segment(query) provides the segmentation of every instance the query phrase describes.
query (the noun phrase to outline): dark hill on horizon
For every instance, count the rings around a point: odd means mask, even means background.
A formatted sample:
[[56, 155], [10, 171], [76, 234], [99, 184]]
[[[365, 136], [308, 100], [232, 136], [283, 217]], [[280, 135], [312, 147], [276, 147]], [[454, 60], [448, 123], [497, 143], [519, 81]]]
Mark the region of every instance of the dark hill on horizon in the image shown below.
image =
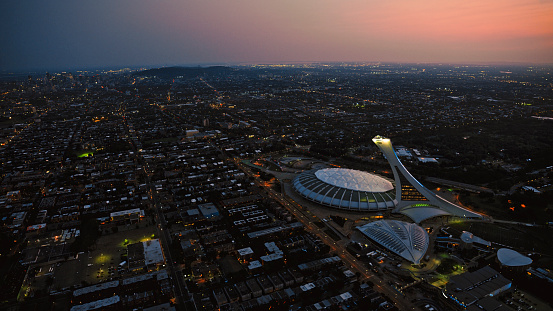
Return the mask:
[[135, 76], [156, 76], [163, 79], [172, 79], [181, 76], [186, 78], [190, 78], [198, 76], [209, 75], [213, 75], [230, 74], [236, 71], [236, 69], [224, 66], [197, 67], [182, 67], [176, 66], [174, 67], [167, 67], [151, 69], [146, 70], [134, 73]]

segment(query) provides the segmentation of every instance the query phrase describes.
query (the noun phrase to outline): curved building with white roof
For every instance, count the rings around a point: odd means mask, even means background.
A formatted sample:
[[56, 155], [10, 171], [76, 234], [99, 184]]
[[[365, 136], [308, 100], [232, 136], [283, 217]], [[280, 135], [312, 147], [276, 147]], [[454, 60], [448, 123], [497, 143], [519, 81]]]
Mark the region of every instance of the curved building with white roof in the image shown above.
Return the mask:
[[380, 220], [357, 227], [365, 236], [407, 260], [418, 265], [428, 249], [429, 243], [429, 237], [427, 232], [421, 227], [413, 223], [409, 223], [395, 220]]
[[397, 203], [394, 197], [395, 192], [393, 184], [389, 180], [367, 172], [349, 169], [337, 168], [327, 168], [325, 169], [307, 171], [302, 173], [294, 179], [293, 184], [294, 189], [306, 199], [331, 207], [350, 210], [363, 211], [373, 211], [390, 209], [395, 207]]
[[491, 246], [491, 242], [484, 240], [481, 238], [476, 236], [470, 232], [466, 231], [463, 231], [460, 237], [461, 243], [460, 243], [462, 248], [471, 249], [474, 243], [481, 245], [489, 247]]
[[524, 267], [529, 265], [532, 263], [532, 259], [517, 252], [511, 249], [506, 248], [502, 248], [497, 251], [497, 258], [502, 266], [513, 267]]

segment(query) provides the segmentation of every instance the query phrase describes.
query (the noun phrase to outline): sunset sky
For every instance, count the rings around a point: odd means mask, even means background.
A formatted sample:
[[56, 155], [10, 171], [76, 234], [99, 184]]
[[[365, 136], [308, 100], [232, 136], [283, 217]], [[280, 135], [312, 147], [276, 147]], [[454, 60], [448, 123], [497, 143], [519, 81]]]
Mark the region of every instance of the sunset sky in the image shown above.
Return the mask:
[[96, 0], [92, 1], [58, 0], [27, 0], [23, 1], [0, 1], [0, 70], [71, 69], [105, 67], [210, 64], [347, 61], [480, 63], [495, 62], [553, 63], [553, 0], [295, 0]]

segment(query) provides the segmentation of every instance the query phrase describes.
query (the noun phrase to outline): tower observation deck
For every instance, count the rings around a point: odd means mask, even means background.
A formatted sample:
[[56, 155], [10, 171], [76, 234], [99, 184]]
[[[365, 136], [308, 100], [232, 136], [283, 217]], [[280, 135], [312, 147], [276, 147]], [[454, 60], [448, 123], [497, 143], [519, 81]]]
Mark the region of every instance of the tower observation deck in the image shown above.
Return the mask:
[[372, 140], [379, 148], [384, 155], [391, 167], [395, 181], [395, 199], [398, 203], [394, 211], [406, 215], [414, 221], [418, 223], [429, 218], [447, 215], [472, 219], [483, 219], [482, 215], [450, 202], [439, 196], [424, 186], [408, 172], [397, 156], [394, 150], [390, 139], [379, 136], [375, 136]]

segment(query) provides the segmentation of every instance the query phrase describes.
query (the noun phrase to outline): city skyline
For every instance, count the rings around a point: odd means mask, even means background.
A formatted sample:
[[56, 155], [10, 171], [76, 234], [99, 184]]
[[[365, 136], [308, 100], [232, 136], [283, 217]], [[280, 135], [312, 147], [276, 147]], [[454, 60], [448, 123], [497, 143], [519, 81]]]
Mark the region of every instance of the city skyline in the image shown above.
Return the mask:
[[364, 1], [302, 1], [256, 2], [249, 0], [211, 2], [149, 1], [142, 0], [110, 2], [101, 0], [91, 3], [79, 3], [64, 1], [43, 3], [38, 1], [2, 3], [0, 63], [0, 71], [71, 69], [118, 66], [147, 66], [213, 64], [308, 62], [400, 62], [423, 63], [491, 63], [504, 62], [544, 64], [553, 62], [553, 1], [544, 0], [527, 3], [519, 0], [478, 2], [474, 1], [460, 1], [442, 2], [431, 0], [413, 3], [399, 0], [386, 2]]
[[0, 242], [1, 308], [13, 310], [171, 310], [175, 311], [250, 310], [453, 310], [492, 305], [486, 310], [543, 310], [551, 305], [553, 250], [548, 237], [553, 236], [553, 143], [552, 66], [469, 66], [414, 64], [338, 64], [272, 65], [199, 68], [163, 68], [135, 72], [129, 69], [1, 75], [0, 84]]

